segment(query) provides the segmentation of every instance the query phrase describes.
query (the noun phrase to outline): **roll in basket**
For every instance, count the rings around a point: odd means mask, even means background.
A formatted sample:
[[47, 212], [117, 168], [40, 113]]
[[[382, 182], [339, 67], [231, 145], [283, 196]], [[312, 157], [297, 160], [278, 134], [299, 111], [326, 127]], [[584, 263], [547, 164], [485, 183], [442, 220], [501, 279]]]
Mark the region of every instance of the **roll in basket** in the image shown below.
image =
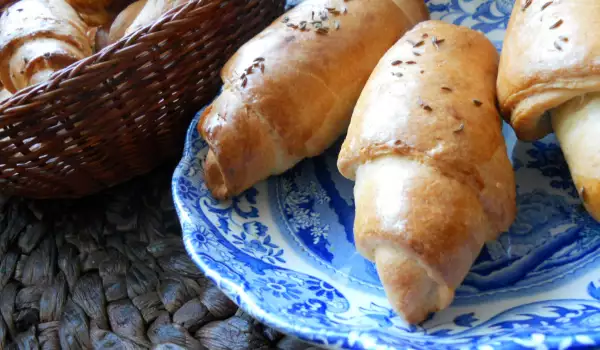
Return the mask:
[[54, 74], [48, 82], [26, 88], [0, 104], [0, 192], [36, 198], [78, 197], [94, 193], [148, 171], [181, 152], [185, 131], [194, 113], [213, 98], [221, 84], [219, 73], [221, 67], [240, 46], [270, 23], [283, 12], [285, 0], [190, 0], [188, 3], [171, 10], [154, 23], [133, 33], [111, 46]]

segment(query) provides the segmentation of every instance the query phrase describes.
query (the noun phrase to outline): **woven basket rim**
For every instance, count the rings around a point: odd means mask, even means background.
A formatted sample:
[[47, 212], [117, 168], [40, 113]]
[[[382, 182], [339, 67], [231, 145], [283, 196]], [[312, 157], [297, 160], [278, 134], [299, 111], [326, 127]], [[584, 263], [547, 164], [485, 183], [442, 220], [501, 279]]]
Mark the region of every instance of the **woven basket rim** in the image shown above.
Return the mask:
[[160, 17], [90, 56], [54, 73], [48, 81], [22, 89], [4, 101], [0, 101], [0, 164], [0, 192], [32, 198], [78, 198], [95, 193], [147, 172], [167, 161], [179, 159], [185, 133], [194, 114], [213, 99], [222, 85], [220, 71], [235, 51], [284, 12], [285, 0], [189, 0], [164, 13]]
[[162, 29], [164, 25], [168, 25], [179, 17], [188, 13], [193, 9], [206, 16], [206, 12], [215, 7], [222, 5], [220, 0], [188, 0], [188, 2], [175, 7], [164, 13], [156, 20], [123, 37], [116, 42], [89, 56], [53, 73], [48, 81], [29, 86], [18, 91], [3, 101], [0, 101], [0, 122], [8, 114], [15, 109], [18, 109], [23, 102], [29, 101], [40, 93], [48, 93], [59, 88], [61, 82], [78, 77], [83, 74], [88, 66], [104, 62], [110, 60], [117, 52], [136, 45], [138, 40]]

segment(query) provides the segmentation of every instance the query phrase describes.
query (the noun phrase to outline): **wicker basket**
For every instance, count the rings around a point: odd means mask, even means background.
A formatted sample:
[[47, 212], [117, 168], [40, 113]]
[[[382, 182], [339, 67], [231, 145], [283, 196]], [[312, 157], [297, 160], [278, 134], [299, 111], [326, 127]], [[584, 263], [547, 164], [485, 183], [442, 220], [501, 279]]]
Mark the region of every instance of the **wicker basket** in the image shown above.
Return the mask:
[[138, 31], [96, 54], [54, 74], [49, 82], [24, 89], [0, 106], [0, 192], [35, 198], [79, 197], [94, 193], [149, 171], [165, 161], [180, 155], [186, 128], [195, 112], [213, 98], [220, 88], [219, 70], [228, 58], [243, 44], [283, 12], [285, 0], [190, 0], [187, 4], [174, 9], [163, 16], [152, 25]]

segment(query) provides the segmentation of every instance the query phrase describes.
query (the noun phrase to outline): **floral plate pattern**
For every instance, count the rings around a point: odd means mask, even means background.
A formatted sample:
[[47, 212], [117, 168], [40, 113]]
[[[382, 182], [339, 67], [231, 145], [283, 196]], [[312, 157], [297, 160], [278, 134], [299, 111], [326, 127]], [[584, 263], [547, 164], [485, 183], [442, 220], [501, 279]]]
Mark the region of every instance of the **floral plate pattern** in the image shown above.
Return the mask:
[[[553, 135], [534, 143], [518, 142], [509, 127], [504, 128], [506, 143], [516, 173], [518, 216], [511, 229], [496, 241], [487, 244], [461, 287], [451, 308], [431, 316], [429, 320], [418, 326], [408, 325], [393, 313], [385, 297], [373, 264], [358, 255], [353, 246], [352, 226], [354, 217], [353, 184], [338, 173], [335, 165], [339, 142], [321, 156], [304, 161], [283, 175], [271, 178], [231, 200], [220, 203], [211, 197], [203, 181], [202, 159], [208, 148], [195, 129], [197, 117], [192, 123], [188, 132], [184, 155], [172, 178], [174, 198], [183, 229], [185, 245], [193, 260], [239, 305], [260, 320], [289, 334], [326, 347], [358, 349], [564, 349], [600, 346], [600, 226], [582, 208], [561, 152]], [[512, 5], [511, 0], [430, 0], [428, 4], [432, 17], [471, 27], [486, 33], [499, 49]]]

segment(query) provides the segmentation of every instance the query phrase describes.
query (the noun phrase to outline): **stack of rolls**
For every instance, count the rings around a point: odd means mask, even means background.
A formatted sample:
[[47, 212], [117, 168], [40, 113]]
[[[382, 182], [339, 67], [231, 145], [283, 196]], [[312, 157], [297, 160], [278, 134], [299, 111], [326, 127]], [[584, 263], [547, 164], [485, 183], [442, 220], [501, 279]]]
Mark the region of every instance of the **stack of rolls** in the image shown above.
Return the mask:
[[204, 165], [204, 181], [215, 198], [224, 199], [237, 195], [260, 181], [288, 170], [302, 159], [320, 154], [347, 131], [338, 162], [340, 173], [355, 181], [356, 215], [354, 233], [358, 252], [375, 263], [390, 303], [403, 318], [412, 323], [422, 322], [429, 313], [446, 308], [487, 240], [494, 239], [509, 227], [515, 216], [515, 179], [501, 132], [502, 123], [496, 105], [496, 82], [499, 56], [493, 45], [481, 34], [469, 29], [437, 21], [430, 21], [423, 0], [307, 0], [287, 13], [246, 44], [231, 58], [222, 71], [223, 91], [201, 116], [197, 128], [210, 147]]

